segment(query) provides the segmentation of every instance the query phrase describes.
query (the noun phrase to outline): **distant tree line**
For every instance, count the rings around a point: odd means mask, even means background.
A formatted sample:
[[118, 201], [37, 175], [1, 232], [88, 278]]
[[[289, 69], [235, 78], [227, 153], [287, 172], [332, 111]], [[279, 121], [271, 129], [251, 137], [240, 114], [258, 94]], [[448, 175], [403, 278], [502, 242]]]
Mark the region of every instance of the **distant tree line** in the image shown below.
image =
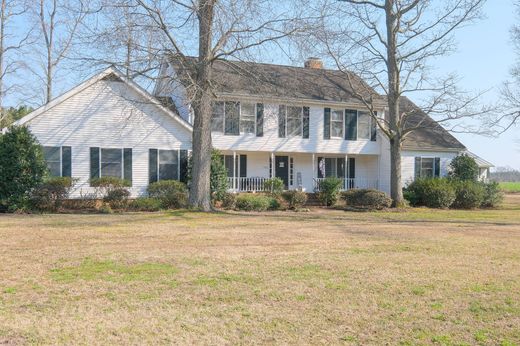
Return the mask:
[[492, 181], [501, 182], [520, 182], [520, 170], [516, 170], [511, 168], [505, 167], [498, 167], [495, 172], [490, 173], [490, 178]]

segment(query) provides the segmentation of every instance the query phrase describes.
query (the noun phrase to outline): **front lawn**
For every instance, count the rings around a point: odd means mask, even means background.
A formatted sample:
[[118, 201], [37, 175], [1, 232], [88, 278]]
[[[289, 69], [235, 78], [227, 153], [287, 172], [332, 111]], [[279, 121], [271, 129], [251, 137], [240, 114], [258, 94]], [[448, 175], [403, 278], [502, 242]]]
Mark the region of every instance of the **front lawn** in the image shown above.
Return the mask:
[[501, 189], [502, 190], [506, 192], [513, 193], [520, 193], [520, 182], [500, 182], [499, 185]]
[[361, 213], [319, 209], [300, 213], [288, 212], [203, 214], [190, 212], [136, 213], [105, 215], [0, 215], [0, 344], [336, 344], [409, 345], [424, 344], [447, 345], [520, 345], [520, 195], [509, 196], [503, 209], [474, 211], [414, 209], [409, 212], [388, 212]]

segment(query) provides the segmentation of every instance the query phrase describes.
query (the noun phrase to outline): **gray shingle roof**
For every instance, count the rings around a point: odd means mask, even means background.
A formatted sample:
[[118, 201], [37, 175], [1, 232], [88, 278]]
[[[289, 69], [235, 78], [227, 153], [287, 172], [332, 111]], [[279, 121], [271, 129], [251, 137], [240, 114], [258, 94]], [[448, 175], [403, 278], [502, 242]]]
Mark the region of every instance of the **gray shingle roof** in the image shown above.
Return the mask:
[[[245, 96], [258, 96], [270, 98], [296, 99], [322, 101], [330, 101], [350, 103], [360, 103], [353, 95], [353, 91], [345, 73], [337, 70], [317, 69], [280, 65], [223, 60], [216, 60], [213, 66], [213, 84], [217, 93], [226, 94], [233, 94]], [[373, 96], [377, 101], [384, 102], [383, 98], [374, 90], [353, 73], [349, 73], [353, 87], [365, 97]], [[172, 59], [171, 62], [182, 77], [194, 67], [185, 68], [180, 65], [177, 59]], [[191, 63], [195, 63], [195, 58], [189, 58]], [[184, 84], [189, 87], [189, 83], [184, 79]]]
[[419, 107], [406, 97], [402, 97], [400, 103], [400, 111], [405, 112], [409, 114], [406, 120], [405, 127], [419, 127], [408, 134], [403, 144], [403, 149], [408, 150], [437, 150], [441, 151], [446, 150], [464, 150], [466, 147], [451, 134], [419, 108]]

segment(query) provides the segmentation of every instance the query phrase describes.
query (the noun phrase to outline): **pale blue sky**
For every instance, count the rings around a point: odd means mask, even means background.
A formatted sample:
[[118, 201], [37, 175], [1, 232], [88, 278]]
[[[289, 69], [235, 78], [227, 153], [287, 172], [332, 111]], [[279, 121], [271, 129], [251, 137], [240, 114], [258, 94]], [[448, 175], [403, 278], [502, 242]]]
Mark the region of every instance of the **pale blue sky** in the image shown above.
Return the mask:
[[[461, 29], [457, 34], [458, 52], [437, 62], [436, 65], [441, 73], [456, 72], [461, 79], [461, 87], [467, 90], [486, 90], [490, 88], [495, 88], [485, 97], [489, 101], [494, 101], [498, 99], [498, 89], [503, 82], [509, 78], [509, 71], [516, 59], [510, 36], [510, 30], [514, 23], [519, 21], [512, 0], [488, 0], [484, 9], [486, 19], [466, 28]], [[488, 138], [480, 136], [466, 134], [456, 135], [470, 150], [498, 166], [510, 166], [520, 170], [520, 125], [497, 138]]]

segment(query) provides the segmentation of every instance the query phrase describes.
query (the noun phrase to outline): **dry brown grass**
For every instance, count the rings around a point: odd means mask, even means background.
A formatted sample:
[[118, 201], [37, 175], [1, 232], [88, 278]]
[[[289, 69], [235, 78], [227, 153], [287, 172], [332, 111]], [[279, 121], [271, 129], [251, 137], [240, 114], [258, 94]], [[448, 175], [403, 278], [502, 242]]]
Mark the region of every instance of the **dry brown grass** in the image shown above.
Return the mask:
[[393, 212], [363, 213], [317, 210], [307, 213], [225, 214], [207, 215], [187, 212], [111, 215], [1, 215], [0, 220], [0, 344], [335, 344], [367, 344], [516, 345], [520, 344], [520, 198], [511, 197], [503, 210], [479, 211], [434, 211], [421, 209], [406, 213]]

